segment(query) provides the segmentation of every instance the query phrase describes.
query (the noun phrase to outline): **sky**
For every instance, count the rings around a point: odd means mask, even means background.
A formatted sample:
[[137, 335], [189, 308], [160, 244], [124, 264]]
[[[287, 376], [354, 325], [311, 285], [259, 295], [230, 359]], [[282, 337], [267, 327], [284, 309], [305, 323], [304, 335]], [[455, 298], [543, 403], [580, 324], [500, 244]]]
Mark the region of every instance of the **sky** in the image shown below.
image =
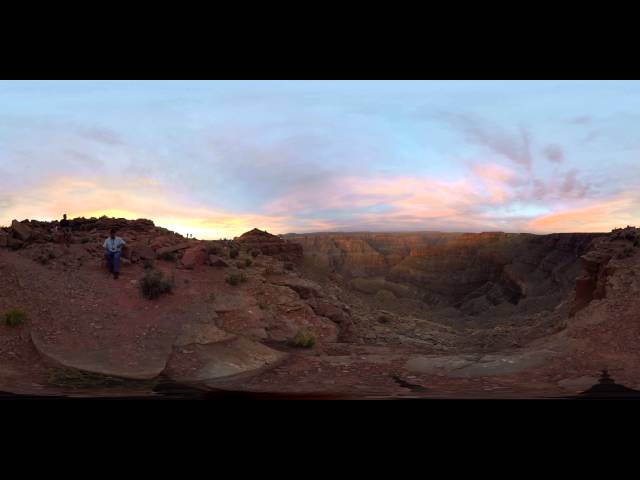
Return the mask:
[[71, 217], [110, 216], [153, 219], [156, 224], [198, 238], [232, 238], [255, 227], [277, 233], [332, 231], [495, 231], [540, 233], [602, 231], [640, 223], [640, 81], [0, 81], [0, 226], [14, 219], [59, 219], [64, 212]]

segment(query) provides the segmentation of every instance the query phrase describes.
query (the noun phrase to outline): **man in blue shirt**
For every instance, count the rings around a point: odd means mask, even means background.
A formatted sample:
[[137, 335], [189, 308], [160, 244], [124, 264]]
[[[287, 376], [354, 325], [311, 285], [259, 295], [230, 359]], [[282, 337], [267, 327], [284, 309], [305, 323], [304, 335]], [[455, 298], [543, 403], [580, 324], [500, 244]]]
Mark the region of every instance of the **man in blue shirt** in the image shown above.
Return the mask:
[[105, 249], [105, 256], [110, 272], [113, 273], [114, 279], [118, 279], [120, 270], [120, 259], [122, 252], [122, 248], [125, 244], [124, 240], [116, 235], [116, 229], [111, 229], [109, 237], [105, 241], [103, 245]]

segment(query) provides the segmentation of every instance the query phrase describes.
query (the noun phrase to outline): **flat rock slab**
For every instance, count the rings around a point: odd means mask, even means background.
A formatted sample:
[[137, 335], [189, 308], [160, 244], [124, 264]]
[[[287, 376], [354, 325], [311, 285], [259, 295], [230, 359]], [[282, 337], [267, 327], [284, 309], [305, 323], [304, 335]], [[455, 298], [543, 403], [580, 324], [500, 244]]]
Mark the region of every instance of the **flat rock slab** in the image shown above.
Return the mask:
[[253, 307], [257, 307], [257, 300], [252, 296], [240, 294], [236, 294], [221, 292], [217, 292], [213, 306], [214, 311], [219, 313], [230, 312], [238, 310], [245, 310]]
[[558, 382], [557, 381], [558, 386], [564, 389], [569, 391], [580, 392], [586, 390], [592, 386], [598, 383], [598, 377], [592, 376], [580, 376], [582, 377], [564, 379]]
[[512, 374], [541, 365], [551, 359], [563, 355], [561, 350], [542, 349], [509, 355], [457, 356], [430, 357], [424, 356], [415, 357], [407, 361], [406, 368], [412, 372], [426, 374], [442, 375], [455, 378], [487, 377]]
[[31, 336], [34, 346], [43, 357], [60, 366], [108, 376], [137, 380], [148, 380], [157, 377], [165, 368], [173, 346], [174, 336], [169, 336], [156, 339], [143, 349], [134, 348], [126, 343], [120, 344], [113, 343], [99, 348], [72, 349], [63, 344], [49, 343], [33, 330]]
[[241, 337], [232, 340], [205, 345], [195, 345], [188, 347], [193, 349], [193, 354], [197, 359], [199, 366], [196, 370], [174, 379], [184, 381], [213, 381], [241, 375], [256, 374], [275, 366], [287, 357], [286, 353], [277, 351], [257, 342]]
[[184, 325], [181, 333], [176, 340], [174, 344], [175, 346], [180, 347], [199, 344], [203, 345], [227, 341], [234, 339], [236, 336], [223, 330], [212, 324], [206, 324], [188, 323]]
[[292, 276], [279, 276], [268, 279], [270, 282], [277, 285], [288, 287], [298, 293], [301, 298], [306, 299], [313, 297], [323, 297], [322, 290], [319, 284], [312, 281]]

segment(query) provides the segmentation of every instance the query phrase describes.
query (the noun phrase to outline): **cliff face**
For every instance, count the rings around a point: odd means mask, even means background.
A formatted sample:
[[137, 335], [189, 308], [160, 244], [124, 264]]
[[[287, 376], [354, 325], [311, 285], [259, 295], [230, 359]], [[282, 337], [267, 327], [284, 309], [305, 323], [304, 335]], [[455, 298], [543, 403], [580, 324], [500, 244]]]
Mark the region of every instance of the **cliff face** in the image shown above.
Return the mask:
[[370, 294], [389, 291], [395, 296], [415, 299], [437, 308], [454, 307], [464, 314], [472, 316], [516, 305], [523, 311], [530, 312], [554, 309], [575, 287], [575, 280], [584, 269], [580, 257], [586, 253], [593, 241], [605, 234], [561, 234], [545, 235], [494, 233], [467, 234], [427, 232], [423, 233], [368, 233], [295, 235], [290, 237], [302, 244], [307, 263], [324, 272], [341, 274], [357, 290]]

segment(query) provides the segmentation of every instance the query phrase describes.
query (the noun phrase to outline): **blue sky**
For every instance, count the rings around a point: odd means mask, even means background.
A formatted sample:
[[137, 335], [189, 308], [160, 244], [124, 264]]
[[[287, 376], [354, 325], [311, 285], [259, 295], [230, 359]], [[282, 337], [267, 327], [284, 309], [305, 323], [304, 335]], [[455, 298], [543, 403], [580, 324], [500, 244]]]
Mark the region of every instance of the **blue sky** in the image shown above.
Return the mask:
[[63, 211], [74, 217], [102, 214], [153, 218], [158, 224], [205, 238], [231, 237], [255, 226], [278, 233], [332, 230], [370, 230], [529, 231], [539, 233], [566, 231], [600, 231], [640, 222], [639, 161], [640, 82], [631, 81], [0, 81], [0, 225], [14, 218], [57, 218]]

